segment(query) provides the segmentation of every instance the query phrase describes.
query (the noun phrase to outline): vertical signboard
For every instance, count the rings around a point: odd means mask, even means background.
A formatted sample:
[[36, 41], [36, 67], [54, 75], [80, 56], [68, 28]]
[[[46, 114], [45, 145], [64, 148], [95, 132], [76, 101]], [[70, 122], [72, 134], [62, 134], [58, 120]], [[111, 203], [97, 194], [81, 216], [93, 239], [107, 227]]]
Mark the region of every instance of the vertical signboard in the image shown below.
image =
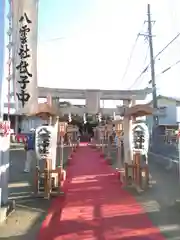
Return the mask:
[[2, 93], [3, 86], [4, 72], [4, 58], [5, 42], [5, 0], [0, 0], [0, 117], [2, 117], [3, 113], [4, 104], [3, 97], [4, 97]]
[[12, 30], [13, 28], [12, 36], [13, 48], [12, 52], [13, 62], [14, 89], [15, 100], [16, 104], [16, 109], [18, 113], [25, 113], [23, 114], [34, 112], [38, 104], [38, 98], [37, 75], [37, 48], [38, 26], [38, 0], [16, 0], [12, 2]]

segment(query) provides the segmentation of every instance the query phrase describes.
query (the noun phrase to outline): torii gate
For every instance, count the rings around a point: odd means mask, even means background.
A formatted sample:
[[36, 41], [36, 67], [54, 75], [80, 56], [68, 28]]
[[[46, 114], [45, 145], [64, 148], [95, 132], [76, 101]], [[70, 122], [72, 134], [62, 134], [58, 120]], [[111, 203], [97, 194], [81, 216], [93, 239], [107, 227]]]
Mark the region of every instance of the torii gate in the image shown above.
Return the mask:
[[[136, 100], [145, 100], [147, 94], [151, 93], [152, 89], [148, 88], [139, 90], [99, 90], [93, 89], [95, 90], [75, 89], [61, 89], [49, 88], [39, 87], [39, 97], [46, 97], [51, 95], [52, 99], [52, 104], [56, 106], [58, 101], [59, 103], [59, 99], [86, 99], [86, 106], [83, 108], [79, 108], [77, 114], [81, 114], [85, 113], [95, 114], [100, 112], [100, 100], [122, 100], [124, 105], [116, 109], [119, 114], [124, 116], [123, 121], [124, 135], [125, 157], [125, 162], [129, 163], [128, 162], [132, 160], [131, 147], [131, 141], [130, 134], [132, 126], [132, 121], [127, 114], [124, 114], [127, 109], [132, 106], [136, 105]], [[66, 108], [66, 113], [70, 113], [71, 108]]]
[[[83, 115], [83, 113], [95, 114], [101, 111], [100, 106], [100, 100], [122, 100], [124, 106], [134, 105], [137, 99], [138, 100], [145, 100], [145, 99], [147, 95], [148, 94], [152, 92], [152, 88], [148, 88], [137, 90], [111, 90], [89, 89], [67, 89], [53, 88], [39, 87], [38, 89], [40, 98], [46, 98], [50, 95], [52, 98], [52, 103], [54, 104], [58, 103], [62, 99], [85, 99], [86, 103], [86, 104], [85, 108], [72, 109], [73, 111], [78, 111], [76, 112], [72, 112], [78, 114]], [[71, 109], [70, 109], [66, 108], [65, 113], [70, 113], [66, 111], [71, 110]], [[114, 110], [116, 109], [111, 109]]]

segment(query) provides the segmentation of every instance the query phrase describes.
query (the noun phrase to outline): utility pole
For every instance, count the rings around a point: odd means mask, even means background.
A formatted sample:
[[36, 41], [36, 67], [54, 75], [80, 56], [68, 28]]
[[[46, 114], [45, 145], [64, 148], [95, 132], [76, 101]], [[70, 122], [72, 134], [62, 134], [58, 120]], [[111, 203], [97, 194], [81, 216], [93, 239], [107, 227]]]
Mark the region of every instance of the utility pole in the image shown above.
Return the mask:
[[[152, 90], [153, 106], [154, 109], [157, 110], [157, 93], [156, 89], [155, 72], [155, 65], [153, 49], [152, 31], [152, 24], [151, 15], [150, 4], [147, 5], [148, 25], [148, 36], [150, 51], [150, 56], [151, 70], [151, 74]], [[159, 121], [158, 122], [158, 117], [157, 115], [153, 115], [153, 127], [157, 126]], [[156, 112], [157, 114], [157, 111]]]

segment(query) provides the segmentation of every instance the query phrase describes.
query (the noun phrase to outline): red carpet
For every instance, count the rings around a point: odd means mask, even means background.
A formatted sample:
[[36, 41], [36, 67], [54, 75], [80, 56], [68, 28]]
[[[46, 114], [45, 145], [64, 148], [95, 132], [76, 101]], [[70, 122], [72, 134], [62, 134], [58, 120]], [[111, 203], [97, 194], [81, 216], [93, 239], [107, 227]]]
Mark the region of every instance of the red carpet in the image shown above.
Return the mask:
[[121, 188], [119, 183], [112, 169], [101, 160], [99, 159], [98, 154], [88, 147], [80, 147], [72, 160], [67, 172], [68, 179], [66, 185], [67, 192], [64, 200], [60, 197], [54, 200], [47, 216], [43, 223], [39, 233], [38, 240], [122, 240], [163, 240], [165, 239], [160, 233], [158, 229], [154, 227], [142, 208], [131, 195]]

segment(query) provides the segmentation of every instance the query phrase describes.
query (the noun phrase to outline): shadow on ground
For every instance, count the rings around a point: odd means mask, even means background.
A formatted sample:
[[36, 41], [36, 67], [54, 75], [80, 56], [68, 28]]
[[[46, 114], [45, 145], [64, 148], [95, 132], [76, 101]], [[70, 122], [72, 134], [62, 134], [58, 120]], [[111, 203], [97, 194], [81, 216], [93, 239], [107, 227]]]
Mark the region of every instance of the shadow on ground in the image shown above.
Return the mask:
[[[48, 236], [48, 233], [51, 232], [51, 239], [55, 239], [59, 237], [70, 239], [81, 239], [79, 240], [91, 239], [106, 240], [104, 239], [130, 240], [134, 239], [138, 240], [163, 239], [158, 237], [158, 230], [149, 224], [147, 219], [142, 211], [139, 210], [139, 204], [132, 204], [129, 200], [128, 194], [124, 195], [120, 205], [119, 203], [119, 199], [112, 199], [110, 195], [101, 195], [106, 192], [101, 188], [103, 182], [110, 181], [115, 184], [117, 184], [117, 179], [112, 175], [103, 175], [95, 176], [90, 175], [88, 180], [86, 176], [86, 187], [82, 187], [82, 183], [76, 183], [76, 187], [70, 190], [68, 194], [69, 198], [74, 200], [68, 203], [68, 208], [80, 209], [85, 212], [85, 219], [78, 219], [71, 217], [61, 221], [57, 228], [54, 224], [60, 221], [60, 214], [56, 212], [52, 213], [52, 219], [47, 228], [44, 229], [44, 236]], [[144, 208], [150, 217], [157, 220], [156, 224], [159, 228], [162, 234], [169, 240], [180, 240], [180, 218], [178, 221], [175, 209], [169, 207], [169, 211], [164, 212], [164, 209], [154, 200], [143, 199], [145, 195], [141, 197], [141, 202]], [[82, 206], [87, 206], [86, 209], [81, 209]], [[98, 199], [98, 203], [96, 200], [96, 195]], [[97, 187], [97, 181], [99, 187]]]
[[[36, 198], [33, 196], [34, 186], [34, 176], [36, 163], [35, 160], [32, 164], [32, 171], [29, 173], [24, 173], [25, 152], [21, 149], [22, 150], [13, 149], [10, 153], [10, 161], [9, 184], [9, 199], [15, 200], [16, 204], [16, 209], [0, 227], [0, 239], [19, 240], [24, 240], [22, 239], [31, 240], [36, 239], [36, 236], [43, 220], [46, 215], [51, 202], [42, 198]], [[64, 165], [66, 165], [68, 156], [70, 149], [66, 148], [64, 152]], [[59, 157], [57, 157], [57, 164], [59, 164]]]
[[[31, 194], [33, 187], [33, 174], [24, 174], [23, 171], [25, 155], [24, 151], [11, 151], [10, 183], [9, 188], [11, 199], [16, 199], [16, 210], [0, 228], [0, 239], [17, 240], [27, 240], [36, 239], [36, 236], [49, 207], [50, 203], [43, 199], [34, 199]], [[150, 168], [153, 184], [152, 188], [140, 195], [132, 192], [136, 199], [141, 203], [154, 225], [158, 226], [162, 233], [166, 238], [168, 240], [180, 240], [180, 207], [174, 204], [175, 199], [180, 198], [180, 187], [177, 176], [162, 168], [151, 159], [150, 160]], [[87, 232], [91, 230], [91, 225], [97, 224], [103, 222], [106, 226], [107, 232], [110, 225], [114, 222], [119, 223], [121, 217], [122, 224], [113, 224], [114, 228], [118, 228], [119, 225], [126, 233], [126, 228], [122, 223], [126, 221], [131, 221], [138, 216], [131, 211], [128, 215], [125, 211], [123, 216], [114, 216], [104, 217], [101, 212], [101, 205], [93, 205], [93, 197], [80, 200], [87, 201], [87, 205], [92, 204], [94, 207], [94, 220], [91, 222], [87, 222], [86, 226], [82, 226]], [[124, 240], [137, 239], [148, 239], [150, 236], [150, 229], [144, 229], [144, 234], [137, 236], [132, 232], [137, 229], [131, 229], [132, 233], [131, 236], [124, 235]], [[76, 223], [69, 221], [63, 222], [62, 220], [61, 229], [63, 228], [61, 234], [65, 235], [66, 229], [70, 229], [70, 226]], [[112, 203], [108, 202], [106, 198], [101, 204], [106, 204], [111, 205]], [[96, 232], [97, 239], [103, 239], [100, 233]], [[78, 195], [79, 188], [74, 193], [74, 201]], [[104, 176], [99, 176], [99, 181], [103, 180]], [[88, 239], [88, 235], [84, 236], [80, 239]], [[94, 197], [98, 193], [94, 190]], [[59, 236], [59, 231], [54, 236]], [[77, 204], [75, 200], [73, 204]], [[49, 227], [53, 227], [50, 223]]]
[[152, 176], [152, 188], [141, 194], [140, 195], [135, 192], [130, 191], [142, 205], [146, 211], [153, 224], [159, 227], [161, 231], [168, 240], [180, 240], [180, 205], [176, 204], [175, 201], [180, 198], [180, 185], [178, 180], [178, 176], [174, 174], [174, 173], [163, 168], [160, 165], [153, 161], [153, 158], [151, 158], [149, 164], [150, 168], [150, 172]]
[[[139, 194], [134, 190], [128, 190], [142, 205], [147, 213], [149, 217], [155, 226], [158, 226], [161, 231], [165, 237], [169, 240], [180, 240], [180, 203], [175, 205], [175, 201], [180, 199], [180, 185], [178, 173], [177, 171], [173, 171], [170, 169], [163, 167], [151, 156], [149, 159], [150, 172], [152, 176], [152, 188], [148, 189], [146, 192]], [[111, 152], [112, 162], [112, 166], [114, 169], [117, 165], [116, 157], [117, 159], [117, 153], [114, 151]]]

